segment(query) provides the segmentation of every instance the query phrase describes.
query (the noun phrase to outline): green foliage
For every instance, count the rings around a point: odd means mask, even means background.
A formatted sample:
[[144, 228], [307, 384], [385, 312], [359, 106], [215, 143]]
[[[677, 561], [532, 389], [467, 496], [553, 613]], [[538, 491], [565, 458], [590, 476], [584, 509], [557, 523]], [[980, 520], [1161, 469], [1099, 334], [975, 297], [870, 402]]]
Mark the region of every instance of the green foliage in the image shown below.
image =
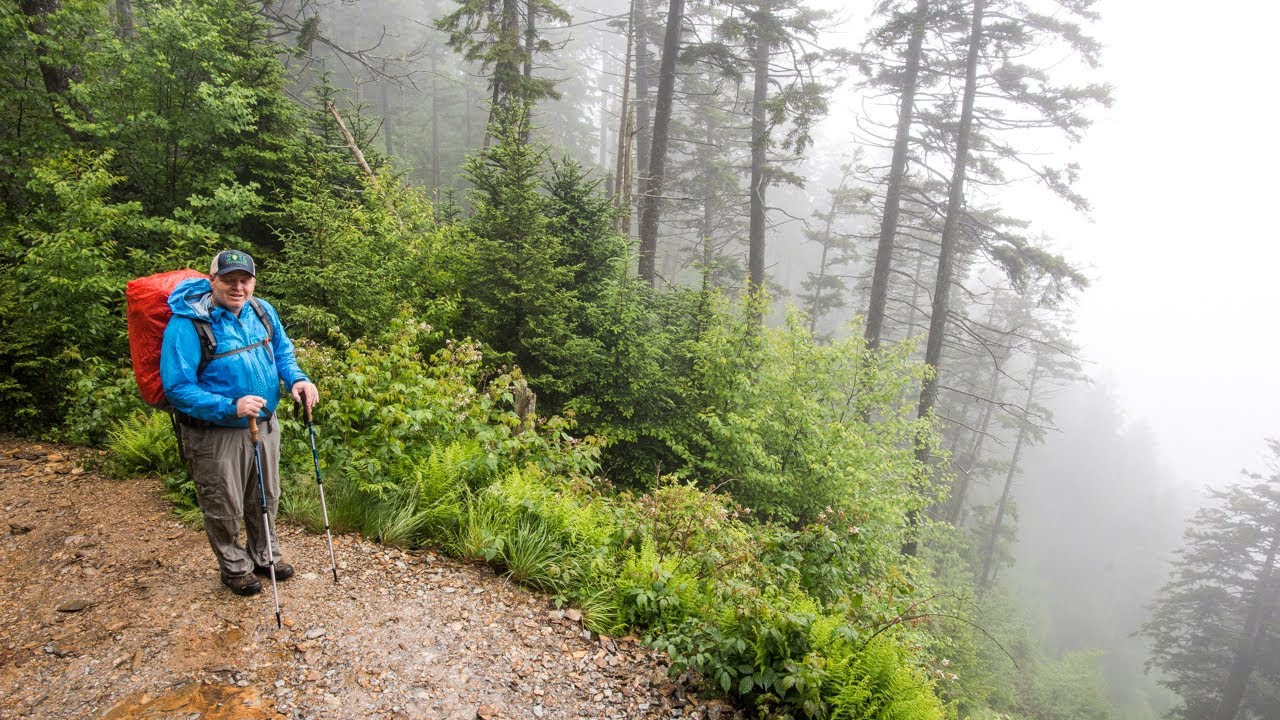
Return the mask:
[[882, 636], [873, 639], [856, 648], [844, 639], [832, 639], [828, 647], [826, 666], [830, 691], [824, 685], [824, 695], [828, 697], [831, 709], [829, 717], [834, 720], [942, 720], [948, 715], [934, 693], [931, 683], [916, 669], [907, 665], [903, 648]]
[[80, 445], [101, 446], [106, 442], [112, 429], [129, 418], [145, 411], [132, 370], [99, 358], [87, 358], [83, 364], [72, 368], [69, 373], [71, 380], [71, 392], [67, 399], [66, 414], [62, 422], [51, 434], [56, 440]]
[[278, 263], [269, 264], [272, 298], [278, 298], [281, 309], [301, 335], [321, 340], [336, 330], [350, 337], [380, 336], [407, 304], [418, 317], [448, 317], [447, 305], [431, 298], [443, 289], [441, 281], [432, 275], [435, 264], [427, 260], [440, 251], [440, 233], [435, 227], [431, 206], [420, 196], [399, 187], [391, 177], [383, 176], [365, 183], [354, 197], [338, 196], [315, 178], [302, 176], [295, 179], [292, 198], [284, 203], [278, 216], [286, 229], [279, 235], [285, 246]]
[[137, 205], [110, 203], [106, 193], [121, 179], [107, 170], [112, 154], [66, 153], [33, 168], [34, 177], [29, 184], [33, 203], [10, 236], [0, 236], [0, 352], [0, 419], [12, 427], [29, 430], [45, 426], [65, 416], [64, 394], [72, 382], [71, 372], [86, 358], [125, 354], [124, 322], [116, 313], [123, 296], [125, 270], [115, 250], [114, 235], [136, 219]]
[[135, 6], [135, 34], [125, 39], [103, 34], [87, 58], [91, 72], [83, 88], [94, 119], [84, 130], [118, 149], [116, 169], [127, 178], [123, 196], [138, 200], [146, 214], [200, 224], [256, 243], [265, 240], [246, 220], [267, 201], [261, 191], [281, 184], [296, 158], [297, 111], [283, 93], [284, 71], [276, 56], [282, 48], [267, 40], [268, 28], [250, 5], [234, 0], [180, 0], [166, 3], [145, 3]]
[[462, 226], [455, 244], [467, 250], [461, 257], [461, 282], [469, 291], [461, 298], [456, 332], [482, 341], [496, 352], [494, 360], [515, 362], [539, 391], [561, 397], [570, 389], [565, 379], [575, 377], [572, 367], [600, 353], [597, 344], [577, 332], [572, 319], [581, 312], [581, 303], [573, 284], [578, 269], [564, 239], [552, 233], [548, 210], [559, 212], [558, 225], [570, 223], [562, 200], [551, 207], [541, 192], [544, 152], [522, 140], [529, 123], [527, 113], [516, 111], [499, 116], [492, 129], [498, 142], [467, 159], [465, 177], [475, 188], [472, 194], [473, 213]]
[[792, 313], [783, 327], [758, 329], [748, 311], [734, 317], [721, 305], [719, 322], [711, 323], [693, 350], [698, 392], [698, 428], [681, 451], [689, 463], [688, 472], [707, 484], [727, 483], [737, 501], [771, 518], [802, 523], [813, 521], [824, 508], [847, 508], [859, 514], [858, 525], [872, 523], [876, 533], [896, 532], [906, 512], [924, 507], [922, 471], [913, 454], [916, 441], [933, 436], [925, 422], [915, 419], [915, 406], [908, 398], [925, 369], [909, 361], [907, 346], [880, 353], [870, 353], [859, 335], [824, 347], [814, 343], [798, 314]]
[[148, 409], [134, 414], [118, 423], [108, 436], [107, 443], [108, 454], [104, 469], [108, 475], [121, 479], [140, 476], [156, 476], [161, 478], [165, 497], [172, 503], [178, 515], [188, 523], [198, 522], [200, 515], [195, 486], [184, 463], [179, 455], [176, 435], [170, 417], [165, 413]]

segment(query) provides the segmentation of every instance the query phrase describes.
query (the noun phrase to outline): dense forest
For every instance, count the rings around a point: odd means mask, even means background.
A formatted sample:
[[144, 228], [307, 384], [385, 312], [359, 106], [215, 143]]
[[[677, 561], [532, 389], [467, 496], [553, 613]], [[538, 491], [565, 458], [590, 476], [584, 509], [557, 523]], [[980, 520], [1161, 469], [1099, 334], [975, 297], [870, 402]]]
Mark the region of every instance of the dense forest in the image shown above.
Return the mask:
[[[812, 0], [610, 0], [585, 9], [545, 0], [0, 0], [0, 48], [8, 59], [0, 89], [0, 423], [19, 434], [107, 448], [113, 473], [158, 473], [180, 513], [198, 512], [165, 415], [143, 406], [132, 376], [123, 307], [128, 279], [203, 263], [221, 248], [242, 248], [260, 261], [259, 292], [277, 305], [324, 400], [317, 409], [333, 527], [397, 545], [434, 547], [479, 560], [582, 611], [588, 627], [602, 633], [636, 632], [715, 692], [767, 718], [1275, 719], [1280, 685], [1280, 466], [1214, 494], [1177, 546], [1190, 508], [1171, 493], [1142, 428], [1127, 424], [1107, 391], [1090, 385], [1072, 332], [1072, 306], [1089, 277], [1007, 197], [1025, 186], [1086, 213], [1068, 151], [1109, 104], [1093, 0], [878, 0], [857, 20]], [[322, 525], [304, 432], [286, 433], [284, 514], [315, 529]]]

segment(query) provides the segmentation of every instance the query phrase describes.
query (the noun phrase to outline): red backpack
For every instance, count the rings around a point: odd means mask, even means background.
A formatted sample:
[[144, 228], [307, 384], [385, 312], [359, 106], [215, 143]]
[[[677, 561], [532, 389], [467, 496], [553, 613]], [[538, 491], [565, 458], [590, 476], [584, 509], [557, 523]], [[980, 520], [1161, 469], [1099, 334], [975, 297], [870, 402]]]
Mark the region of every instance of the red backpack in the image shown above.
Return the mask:
[[128, 283], [126, 289], [126, 310], [128, 333], [132, 363], [136, 379], [144, 401], [152, 407], [164, 408], [166, 403], [160, 372], [160, 358], [164, 331], [172, 313], [168, 303], [170, 294], [180, 282], [189, 278], [205, 277], [204, 273], [189, 269], [161, 273], [133, 280]]

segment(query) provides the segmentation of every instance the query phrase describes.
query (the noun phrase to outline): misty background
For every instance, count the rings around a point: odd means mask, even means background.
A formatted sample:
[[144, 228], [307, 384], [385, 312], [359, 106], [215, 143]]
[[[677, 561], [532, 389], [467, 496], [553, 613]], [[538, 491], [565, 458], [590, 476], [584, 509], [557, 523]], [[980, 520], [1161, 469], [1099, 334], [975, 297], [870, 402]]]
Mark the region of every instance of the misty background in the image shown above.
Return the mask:
[[[1051, 141], [1027, 150], [1080, 163], [1079, 189], [1093, 208], [1079, 214], [1029, 181], [997, 189], [1003, 207], [1031, 221], [1030, 230], [1084, 271], [1092, 283], [1073, 303], [1074, 330], [1086, 381], [1065, 386], [1047, 403], [1055, 427], [1028, 454], [1015, 486], [1019, 527], [1012, 576], [1057, 652], [1099, 647], [1114, 687], [1127, 705], [1164, 702], [1142, 674], [1143, 646], [1132, 637], [1167, 570], [1167, 561], [1206, 485], [1220, 485], [1262, 462], [1263, 438], [1280, 434], [1280, 380], [1276, 377], [1279, 243], [1266, 214], [1276, 189], [1268, 170], [1280, 164], [1280, 150], [1265, 121], [1274, 102], [1268, 91], [1276, 66], [1268, 35], [1280, 21], [1276, 6], [1238, 0], [1191, 12], [1169, 5], [1104, 0], [1096, 5], [1102, 19], [1091, 28], [1105, 46], [1100, 70], [1075, 69], [1083, 79], [1113, 85], [1115, 105], [1092, 112], [1093, 126], [1078, 144]], [[415, 54], [412, 82], [377, 82], [355, 59], [334, 55], [324, 66], [334, 83], [355, 88], [397, 168], [430, 185], [459, 187], [455, 174], [462, 156], [427, 158], [430, 118], [475, 141], [484, 124], [485, 82], [452, 57], [431, 25], [451, 4], [365, 0], [315, 5], [323, 25], [351, 48], [370, 48], [366, 58]], [[541, 102], [534, 118], [538, 138], [562, 149], [604, 176], [613, 172], [624, 4], [565, 2], [572, 26], [545, 30], [556, 50], [537, 73], [555, 79], [563, 100]], [[847, 162], [876, 162], [887, 150], [866, 146], [870, 120], [891, 124], [895, 102], [860, 90], [856, 70], [842, 69], [830, 112], [814, 130], [814, 146], [797, 170], [806, 186], [775, 189], [767, 254], [769, 276], [791, 303], [821, 252], [803, 233]], [[869, 27], [870, 3], [827, 3], [835, 18], [817, 44], [857, 51]], [[686, 248], [664, 248], [659, 274], [668, 282], [689, 282], [693, 240]], [[865, 307], [853, 301], [823, 322], [836, 335]], [[879, 219], [871, 213], [847, 219], [847, 231], [870, 239]], [[862, 242], [853, 274], [864, 278], [874, 243]], [[989, 502], [998, 489], [986, 485], [975, 491]]]
[[[999, 113], [1017, 105], [1007, 98], [992, 99], [985, 121], [1015, 149], [1017, 164], [988, 147], [964, 197], [969, 234], [953, 289], [956, 332], [946, 348], [939, 413], [945, 466], [966, 488], [930, 511], [972, 538], [970, 556], [981, 590], [1000, 584], [1062, 675], [1098, 664], [1117, 718], [1152, 719], [1176, 702], [1144, 669], [1150, 649], [1136, 633], [1146, 621], [1192, 512], [1206, 501], [1205, 487], [1222, 487], [1263, 464], [1264, 438], [1280, 435], [1280, 382], [1274, 374], [1280, 243], [1266, 217], [1277, 185], [1269, 177], [1280, 155], [1269, 125], [1276, 61], [1268, 46], [1280, 9], [1237, 0], [1190, 12], [1175, 5], [1102, 0], [1091, 7], [1101, 17], [1084, 29], [1103, 44], [1099, 67], [1049, 41], [1018, 56], [1061, 83], [1084, 87], [1081, 115], [1065, 133], [1016, 117], [1001, 129]], [[797, 111], [774, 125], [764, 256], [770, 324], [786, 323], [791, 306], [809, 311], [799, 322], [824, 342], [862, 334], [899, 98], [892, 83], [905, 41], [901, 26], [883, 31], [881, 48], [867, 38], [912, 2], [813, 2], [829, 13], [816, 36], [795, 41], [791, 60], [810, 52], [824, 57], [795, 74], [823, 85], [829, 105], [808, 132], [783, 143], [783, 132], [801, 129]], [[493, 4], [439, 0], [298, 0], [265, 6], [273, 38], [294, 49], [283, 56], [291, 98], [310, 111], [313, 128], [347, 121], [355, 136], [323, 138], [342, 158], [354, 144], [430, 195], [442, 216], [461, 217], [470, 199], [462, 170], [468, 156], [487, 145], [491, 67], [459, 57], [440, 21], [461, 7], [493, 13]], [[709, 64], [683, 74], [671, 155], [656, 255], [655, 287], [714, 287], [738, 299], [748, 287], [748, 180], [752, 171], [750, 75], [718, 55], [719, 24], [740, 10], [698, 3], [684, 39]], [[534, 101], [532, 139], [583, 165], [599, 193], [632, 210], [622, 227], [635, 249], [639, 214], [624, 178], [639, 179], [646, 152], [626, 140], [623, 96], [629, 92], [628, 2], [563, 2], [564, 17], [547, 10], [530, 76], [555, 91]], [[930, 38], [935, 85], [921, 105], [912, 189], [895, 259], [886, 340], [922, 356], [952, 150], [966, 11], [958, 4]], [[653, 94], [664, 3], [652, 0], [646, 83]], [[1031, 166], [1076, 166], [1055, 196]], [[810, 99], [780, 71], [770, 87], [800, 108]], [[1086, 2], [1037, 3], [1052, 24]]]

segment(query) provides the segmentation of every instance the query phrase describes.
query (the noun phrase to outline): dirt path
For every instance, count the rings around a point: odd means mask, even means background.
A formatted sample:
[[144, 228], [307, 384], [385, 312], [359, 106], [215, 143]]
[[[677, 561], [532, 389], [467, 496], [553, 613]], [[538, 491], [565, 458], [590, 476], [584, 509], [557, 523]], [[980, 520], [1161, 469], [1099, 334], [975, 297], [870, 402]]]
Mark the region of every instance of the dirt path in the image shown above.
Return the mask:
[[627, 638], [596, 637], [579, 627], [575, 613], [554, 611], [545, 597], [531, 594], [487, 570], [434, 555], [383, 548], [350, 535], [334, 538], [341, 583], [333, 584], [324, 538], [282, 526], [281, 545], [299, 574], [279, 587], [286, 627], [276, 629], [269, 587], [258, 597], [240, 598], [223, 589], [203, 533], [180, 524], [168, 511], [155, 480], [112, 481], [78, 467], [89, 451], [0, 440], [0, 718], [350, 719], [484, 718], [730, 718], [730, 708], [698, 701], [667, 679], [664, 659]]

